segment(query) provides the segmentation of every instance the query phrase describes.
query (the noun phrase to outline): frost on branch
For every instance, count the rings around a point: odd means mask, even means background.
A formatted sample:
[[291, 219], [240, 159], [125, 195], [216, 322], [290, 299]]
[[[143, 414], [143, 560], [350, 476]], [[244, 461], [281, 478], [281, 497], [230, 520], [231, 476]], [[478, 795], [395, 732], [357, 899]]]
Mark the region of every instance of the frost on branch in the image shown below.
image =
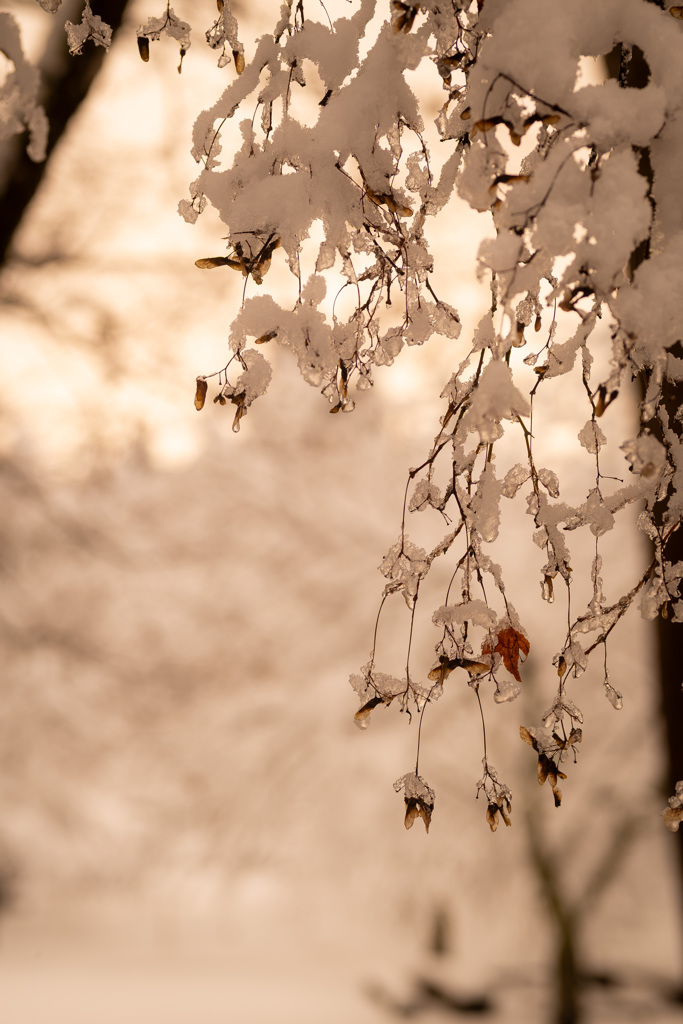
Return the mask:
[[427, 834], [429, 830], [435, 799], [435, 793], [429, 786], [416, 772], [405, 774], [394, 783], [394, 788], [397, 793], [403, 790], [406, 809], [405, 814], [405, 828], [410, 829], [417, 818], [422, 818]]
[[[210, 376], [217, 376], [219, 389], [213, 401], [223, 406], [227, 405], [228, 401], [236, 407], [232, 430], [239, 433], [241, 420], [254, 400], [266, 392], [272, 376], [272, 369], [267, 360], [258, 352], [250, 350], [243, 353], [238, 353], [230, 359], [225, 368]], [[197, 381], [195, 396], [195, 408], [199, 411], [203, 408], [208, 389], [207, 378], [199, 377]], [[229, 383], [228, 370], [235, 359], [242, 370], [234, 383]]]
[[[379, 367], [390, 367], [406, 348], [440, 334], [454, 354], [432, 446], [407, 479], [399, 536], [380, 566], [385, 581], [369, 663], [350, 680], [360, 702], [355, 721], [365, 728], [374, 709], [392, 706], [420, 720], [447, 687], [468, 686], [482, 724], [486, 818], [491, 829], [510, 821], [511, 795], [486, 758], [485, 707], [514, 701], [524, 685], [525, 661], [536, 649], [534, 632], [520, 618], [493, 546], [504, 542], [506, 502], [517, 500], [528, 516], [530, 564], [536, 564], [542, 600], [557, 603], [561, 634], [550, 670], [549, 711], [520, 733], [537, 757], [539, 783], [549, 781], [555, 802], [583, 737], [583, 715], [572, 698], [572, 682], [599, 660], [605, 697], [617, 711], [625, 699], [609, 679], [608, 646], [613, 632], [634, 604], [647, 619], [663, 613], [683, 622], [682, 567], [671, 555], [671, 541], [683, 517], [681, 490], [683, 365], [680, 296], [683, 292], [683, 220], [679, 196], [683, 129], [683, 32], [678, 18], [643, 0], [508, 1], [482, 4], [413, 2], [386, 4], [383, 24], [374, 15], [383, 9], [373, 0], [331, 23], [306, 20], [302, 3], [286, 0], [272, 34], [261, 37], [243, 68], [235, 55], [237, 37], [224, 13], [207, 36], [210, 45], [232, 51], [238, 75], [194, 124], [193, 154], [201, 169], [179, 209], [189, 222], [212, 204], [226, 226], [226, 244], [196, 262], [200, 268], [241, 274], [245, 296], [229, 332], [230, 359], [218, 374], [218, 404], [236, 403], [239, 416], [264, 388], [270, 371], [251, 359], [260, 344], [278, 344], [292, 353], [306, 382], [320, 390], [334, 413], [354, 409], [354, 391], [370, 388]], [[463, 342], [458, 312], [435, 291], [428, 219], [442, 214], [454, 190], [494, 227], [478, 253], [478, 273], [491, 289], [491, 307]], [[537, 396], [548, 396], [547, 409], [576, 393], [580, 393], [575, 457], [586, 478], [579, 495], [537, 451], [545, 428]], [[630, 505], [639, 507], [639, 524], [652, 546], [651, 562], [617, 595], [603, 566], [603, 540]], [[399, 594], [407, 606], [406, 664], [400, 679], [375, 665], [383, 608]], [[630, 87], [627, 75], [583, 84], [582, 59], [607, 55], [617, 47], [642, 51], [648, 74], [640, 89]], [[413, 633], [436, 562], [447, 565], [448, 583], [425, 616], [438, 630], [432, 661], [410, 666]], [[616, 440], [619, 470], [604, 469], [616, 446], [610, 408], [635, 382], [644, 389], [638, 426]], [[426, 124], [409, 75], [421, 67], [444, 92], [435, 124]], [[410, 819], [432, 820], [433, 798], [416, 769], [402, 778]], [[445, 525], [442, 539], [430, 549], [408, 538], [407, 519], [427, 514]], [[594, 552], [581, 605], [577, 606], [575, 537], [586, 537]], [[291, 297], [276, 299], [266, 291], [268, 269], [277, 262], [291, 273]], [[208, 378], [200, 377], [194, 402], [204, 405]], [[226, 376], [233, 362], [245, 371], [233, 385]], [[308, 119], [298, 115], [302, 95], [310, 98]]]
[[39, 162], [45, 159], [48, 131], [48, 123], [43, 107], [37, 103], [39, 84], [38, 71], [24, 57], [18, 25], [10, 14], [0, 12], [0, 51], [12, 65], [0, 89], [0, 142], [28, 130], [27, 154], [33, 161]]
[[226, 51], [227, 44], [233, 58], [236, 72], [241, 75], [245, 67], [244, 48], [238, 37], [238, 27], [237, 22], [230, 9], [229, 3], [224, 0], [218, 0], [218, 16], [217, 20], [210, 29], [205, 32], [206, 43], [214, 50], [222, 49], [218, 59], [218, 67], [225, 67], [229, 62], [229, 57]]
[[141, 58], [146, 63], [149, 59], [149, 41], [158, 41], [164, 33], [178, 42], [180, 49], [180, 62], [177, 69], [180, 74], [182, 67], [182, 62], [191, 44], [190, 36], [191, 32], [191, 26], [177, 17], [169, 3], [163, 16], [149, 18], [145, 24], [139, 27], [137, 31], [138, 47]]
[[511, 807], [512, 795], [509, 787], [499, 781], [496, 769], [489, 764], [485, 755], [482, 762], [484, 771], [482, 778], [477, 782], [477, 799], [482, 792], [487, 802], [486, 819], [492, 832], [497, 831], [499, 814], [507, 827], [511, 827]]
[[98, 15], [93, 14], [90, 3], [86, 2], [79, 25], [69, 21], [65, 22], [65, 27], [69, 50], [72, 55], [77, 55], [81, 53], [86, 42], [90, 40], [96, 45], [109, 49], [112, 37], [111, 27]]
[[675, 794], [669, 798], [669, 807], [661, 812], [662, 817], [667, 828], [672, 832], [678, 831], [683, 815], [683, 780], [676, 783]]
[[401, 537], [389, 551], [381, 563], [380, 571], [389, 581], [385, 588], [385, 594], [401, 592], [409, 608], [414, 606], [420, 582], [429, 569], [429, 560], [426, 552], [409, 541], [407, 537]]
[[[394, 33], [388, 23], [369, 44], [368, 54], [359, 66], [359, 46], [374, 12], [375, 3], [365, 0], [357, 12], [330, 25], [304, 20], [300, 5], [286, 4], [273, 35], [260, 38], [253, 59], [215, 105], [198, 117], [194, 131], [194, 158], [204, 166], [191, 188], [192, 201], [181, 204], [182, 216], [194, 220], [199, 196], [215, 206], [228, 229], [228, 245], [223, 265], [236, 268], [242, 252], [252, 262], [267, 238], [278, 238], [283, 258], [296, 281], [292, 305], [263, 304], [249, 287], [241, 320], [252, 339], [276, 330], [278, 342], [292, 349], [309, 382], [320, 389], [335, 411], [353, 408], [352, 389], [371, 387], [374, 367], [391, 363], [404, 345], [421, 344], [436, 332], [453, 339], [461, 332], [457, 312], [431, 289], [429, 278], [433, 262], [424, 237], [425, 219], [445, 202], [453, 183], [432, 173], [417, 101], [403, 75], [418, 65], [431, 36], [428, 26], [413, 33]], [[294, 114], [298, 90], [310, 89], [304, 69], [308, 61], [315, 64], [320, 85], [314, 96], [318, 113], [315, 127], [307, 127]], [[224, 160], [221, 136], [227, 124], [246, 103], [256, 104], [258, 114], [240, 122], [241, 144]], [[315, 271], [305, 280], [302, 269], [302, 252], [313, 245]], [[330, 309], [328, 281], [336, 278], [334, 298]], [[247, 261], [254, 286], [263, 283]], [[314, 244], [308, 240], [322, 228], [323, 240]]]

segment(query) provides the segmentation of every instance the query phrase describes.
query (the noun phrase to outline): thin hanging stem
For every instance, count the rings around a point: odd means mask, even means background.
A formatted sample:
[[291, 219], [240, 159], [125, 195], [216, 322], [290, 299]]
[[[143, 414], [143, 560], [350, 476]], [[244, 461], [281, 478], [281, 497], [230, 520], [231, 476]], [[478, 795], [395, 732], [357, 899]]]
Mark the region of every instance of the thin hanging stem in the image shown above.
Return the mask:
[[487, 743], [486, 736], [485, 719], [482, 705], [480, 697], [478, 684], [473, 687], [478, 702], [482, 724], [483, 738], [484, 755], [485, 769], [487, 765]]

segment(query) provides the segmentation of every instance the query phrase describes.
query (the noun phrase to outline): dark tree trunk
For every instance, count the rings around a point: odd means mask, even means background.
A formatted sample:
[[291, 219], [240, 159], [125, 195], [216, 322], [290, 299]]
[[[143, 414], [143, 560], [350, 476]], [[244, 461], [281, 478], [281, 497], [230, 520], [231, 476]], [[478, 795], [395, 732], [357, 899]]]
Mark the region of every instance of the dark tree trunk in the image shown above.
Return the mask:
[[532, 812], [526, 818], [531, 857], [549, 912], [555, 934], [554, 979], [554, 996], [555, 1000], [550, 1019], [553, 1024], [580, 1024], [584, 1017], [582, 997], [584, 976], [579, 954], [579, 936], [580, 914], [574, 911], [564, 887], [561, 875], [551, 853], [547, 848], [535, 817]]
[[583, 980], [578, 967], [575, 945], [575, 929], [573, 925], [566, 926], [561, 934], [561, 939], [557, 959], [557, 968], [558, 972], [556, 994], [555, 1020], [556, 1024], [578, 1024], [583, 1016], [580, 1000], [581, 985]]
[[[45, 174], [50, 156], [88, 92], [101, 66], [106, 53], [103, 47], [88, 42], [81, 55], [72, 57], [68, 51], [64, 26], [65, 20], [76, 20], [83, 5], [65, 3], [55, 17], [55, 22], [39, 66], [41, 77], [40, 101], [44, 106], [49, 122], [49, 131], [46, 160], [39, 163], [32, 161], [26, 153], [26, 135], [15, 136], [6, 147], [0, 174], [0, 267], [7, 261], [15, 234]], [[122, 22], [128, 0], [109, 0], [104, 7], [104, 18], [116, 33]]]
[[[683, 624], [660, 618], [657, 629], [659, 661], [661, 680], [661, 704], [665, 727], [667, 753], [666, 796], [674, 794], [676, 782], [683, 779]], [[667, 549], [671, 562], [683, 562], [683, 528], [679, 528], [671, 537]], [[679, 829], [676, 835], [677, 856], [679, 871], [679, 883], [683, 900], [683, 829]]]
[[[683, 778], [683, 625], [660, 615], [657, 620], [657, 649], [660, 684], [660, 704], [663, 718], [666, 746], [665, 787], [667, 796], [674, 794], [676, 783]], [[643, 52], [634, 45], [629, 63], [624, 63], [622, 46], [618, 43], [607, 59], [608, 72], [626, 88], [642, 88], [650, 81], [650, 71]], [[664, 404], [668, 428], [676, 433], [679, 439], [683, 439], [683, 428], [677, 415], [683, 407], [683, 382], [667, 379], [663, 385]], [[673, 564], [683, 561], [683, 525], [669, 535], [665, 550], [665, 562]], [[676, 838], [679, 896], [683, 919], [683, 829], [679, 829]], [[654, 179], [649, 150], [638, 148], [639, 171], [647, 179], [651, 191]], [[631, 278], [639, 265], [650, 256], [649, 239], [645, 239], [632, 255], [629, 270]], [[658, 527], [667, 535], [672, 525], [667, 514], [668, 496], [655, 510]], [[663, 440], [662, 424], [656, 419], [647, 425], [654, 435]], [[683, 329], [682, 336], [671, 353], [680, 359], [683, 354]], [[650, 193], [650, 199], [655, 213], [654, 202]], [[645, 381], [640, 381], [644, 394]]]

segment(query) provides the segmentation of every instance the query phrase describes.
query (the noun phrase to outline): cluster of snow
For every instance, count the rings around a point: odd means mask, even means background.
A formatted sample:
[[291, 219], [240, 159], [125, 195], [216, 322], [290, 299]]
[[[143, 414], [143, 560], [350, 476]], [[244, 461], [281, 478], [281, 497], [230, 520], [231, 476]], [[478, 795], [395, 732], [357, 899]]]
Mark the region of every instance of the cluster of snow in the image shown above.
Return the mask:
[[0, 13], [0, 51], [13, 66], [0, 87], [0, 142], [27, 130], [29, 134], [27, 153], [32, 160], [39, 162], [45, 158], [49, 127], [44, 109], [37, 101], [40, 81], [38, 71], [24, 57], [19, 29], [13, 17], [7, 13]]

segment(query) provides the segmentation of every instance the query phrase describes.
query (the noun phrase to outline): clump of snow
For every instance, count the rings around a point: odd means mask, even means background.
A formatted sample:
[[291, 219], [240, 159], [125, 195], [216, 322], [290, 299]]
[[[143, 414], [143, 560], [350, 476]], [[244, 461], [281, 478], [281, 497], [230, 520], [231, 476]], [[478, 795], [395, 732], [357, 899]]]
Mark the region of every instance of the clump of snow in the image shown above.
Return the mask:
[[49, 125], [43, 107], [37, 103], [39, 84], [39, 73], [24, 57], [18, 25], [9, 13], [0, 13], [0, 39], [1, 51], [13, 67], [0, 87], [0, 142], [28, 129], [27, 153], [34, 162], [40, 162], [45, 159]]
[[77, 25], [67, 20], [65, 26], [69, 50], [72, 55], [80, 54], [86, 42], [90, 39], [96, 45], [103, 46], [106, 50], [111, 46], [112, 32], [111, 27], [98, 15], [93, 14], [90, 3], [87, 2], [82, 13], [81, 22]]
[[606, 445], [607, 439], [594, 418], [588, 420], [577, 436], [581, 445], [585, 448], [592, 454], [597, 454], [602, 446]]
[[676, 782], [675, 794], [669, 798], [669, 807], [662, 811], [662, 817], [667, 828], [672, 832], [678, 831], [682, 819], [683, 821], [683, 781]]
[[503, 436], [502, 419], [511, 419], [529, 414], [529, 405], [513, 381], [511, 368], [505, 362], [493, 359], [484, 367], [478, 386], [472, 396], [469, 407], [463, 418], [463, 428], [472, 431], [478, 431], [481, 440], [486, 443], [494, 441]]

